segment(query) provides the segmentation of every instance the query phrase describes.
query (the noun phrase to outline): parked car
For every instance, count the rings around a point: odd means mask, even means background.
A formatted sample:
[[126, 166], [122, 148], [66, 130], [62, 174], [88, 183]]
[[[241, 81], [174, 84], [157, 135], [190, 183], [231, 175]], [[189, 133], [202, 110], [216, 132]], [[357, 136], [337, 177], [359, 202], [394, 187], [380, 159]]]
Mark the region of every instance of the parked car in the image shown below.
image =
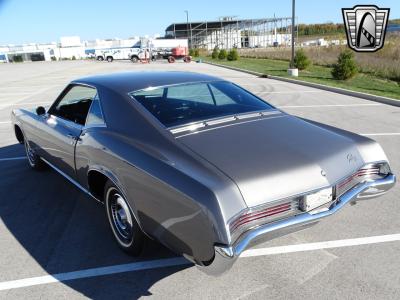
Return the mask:
[[242, 252], [256, 241], [263, 241], [304, 228], [336, 212], [348, 203], [380, 196], [389, 190], [395, 183], [387, 158], [379, 144], [369, 138], [313, 121], [303, 119], [287, 114], [233, 83], [212, 76], [183, 72], [130, 72], [118, 74], [93, 76], [72, 81], [61, 93], [48, 110], [40, 106], [34, 111], [19, 109], [13, 111], [11, 116], [17, 140], [25, 146], [29, 166], [38, 170], [50, 166], [87, 194], [104, 204], [112, 234], [123, 251], [136, 255], [140, 253], [145, 237], [154, 239], [193, 262], [208, 274], [218, 274], [229, 269]]

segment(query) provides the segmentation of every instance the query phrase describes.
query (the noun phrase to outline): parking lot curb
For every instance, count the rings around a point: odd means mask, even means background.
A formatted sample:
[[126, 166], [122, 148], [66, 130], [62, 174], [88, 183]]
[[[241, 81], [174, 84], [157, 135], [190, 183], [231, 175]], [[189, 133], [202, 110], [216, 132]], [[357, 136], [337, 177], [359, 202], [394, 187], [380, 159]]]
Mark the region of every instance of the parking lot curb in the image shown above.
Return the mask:
[[[243, 69], [235, 67], [228, 66], [219, 64], [206, 61], [204, 61], [202, 62], [208, 64], [212, 65], [229, 69], [246, 73], [253, 75], [254, 75], [262, 77], [267, 75], [259, 72]], [[269, 76], [268, 77], [269, 79]]]
[[328, 86], [326, 85], [308, 82], [300, 80], [270, 75], [234, 67], [219, 64], [206, 61], [204, 63], [233, 70], [242, 72], [258, 76], [281, 81], [310, 87], [328, 91], [336, 93], [368, 100], [381, 103], [390, 105], [400, 107], [400, 100], [396, 100], [391, 98], [369, 94], [368, 93], [358, 92], [340, 88]]

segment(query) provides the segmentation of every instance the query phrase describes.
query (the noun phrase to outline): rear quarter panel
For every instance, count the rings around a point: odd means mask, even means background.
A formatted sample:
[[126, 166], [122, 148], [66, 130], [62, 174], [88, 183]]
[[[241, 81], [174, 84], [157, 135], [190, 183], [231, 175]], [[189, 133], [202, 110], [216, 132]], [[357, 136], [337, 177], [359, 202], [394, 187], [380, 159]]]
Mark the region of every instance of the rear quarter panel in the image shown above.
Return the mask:
[[151, 150], [146, 146], [120, 135], [109, 132], [107, 128], [94, 128], [86, 131], [76, 149], [76, 165], [78, 179], [83, 186], [88, 186], [87, 175], [89, 170], [95, 169], [112, 179], [127, 199], [142, 228], [149, 236], [153, 237], [175, 252], [193, 258], [199, 262], [211, 260], [214, 254], [214, 243], [227, 243], [228, 239], [225, 229], [224, 221], [221, 215], [218, 199], [212, 190], [176, 168], [174, 164], [164, 157], [155, 149]]

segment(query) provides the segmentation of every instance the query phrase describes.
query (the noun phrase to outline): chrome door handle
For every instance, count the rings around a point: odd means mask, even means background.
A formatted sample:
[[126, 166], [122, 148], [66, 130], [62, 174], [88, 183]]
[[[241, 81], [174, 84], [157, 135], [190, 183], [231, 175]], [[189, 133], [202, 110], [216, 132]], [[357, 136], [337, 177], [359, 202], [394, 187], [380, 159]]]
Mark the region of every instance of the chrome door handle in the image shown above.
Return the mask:
[[79, 136], [75, 136], [75, 135], [69, 133], [68, 135], [67, 133], [67, 137], [71, 140], [70, 144], [73, 145], [78, 141], [80, 140]]

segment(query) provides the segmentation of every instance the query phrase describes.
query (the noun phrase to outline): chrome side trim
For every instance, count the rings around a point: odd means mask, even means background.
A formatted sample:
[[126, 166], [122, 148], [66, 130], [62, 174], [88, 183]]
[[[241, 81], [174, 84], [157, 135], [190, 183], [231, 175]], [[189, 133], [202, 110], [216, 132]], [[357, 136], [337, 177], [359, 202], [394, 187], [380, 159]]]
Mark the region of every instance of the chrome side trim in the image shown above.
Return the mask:
[[[235, 126], [243, 124], [248, 123], [254, 122], [261, 121], [265, 120], [264, 115], [262, 116], [259, 117], [261, 118], [246, 120], [240, 120], [236, 122], [218, 126], [204, 129], [197, 131], [190, 132], [186, 134], [178, 135], [176, 137], [177, 139], [180, 138], [191, 135], [196, 134], [203, 133], [212, 130], [214, 130], [227, 127]], [[282, 116], [274, 116], [270, 118], [284, 117]]]
[[58, 168], [43, 158], [40, 159], [42, 160], [53, 169], [58, 173], [61, 175], [83, 192], [91, 197], [98, 202], [103, 204], [103, 202], [98, 199], [76, 181], [62, 171]]
[[[274, 233], [273, 237], [283, 235], [286, 230], [317, 222], [321, 219], [329, 216], [335, 213], [348, 203], [366, 198], [370, 198], [379, 196], [386, 192], [393, 187], [396, 181], [396, 175], [390, 174], [383, 178], [364, 182], [355, 186], [340, 196], [337, 201], [330, 206], [329, 210], [313, 214], [312, 211], [269, 224], [263, 225], [246, 233], [232, 246], [215, 246], [215, 256], [213, 262], [208, 266], [203, 266], [199, 268], [205, 272], [212, 275], [219, 275], [229, 270], [235, 261], [246, 248], [255, 240], [270, 233]], [[282, 230], [283, 234], [279, 234]]]

